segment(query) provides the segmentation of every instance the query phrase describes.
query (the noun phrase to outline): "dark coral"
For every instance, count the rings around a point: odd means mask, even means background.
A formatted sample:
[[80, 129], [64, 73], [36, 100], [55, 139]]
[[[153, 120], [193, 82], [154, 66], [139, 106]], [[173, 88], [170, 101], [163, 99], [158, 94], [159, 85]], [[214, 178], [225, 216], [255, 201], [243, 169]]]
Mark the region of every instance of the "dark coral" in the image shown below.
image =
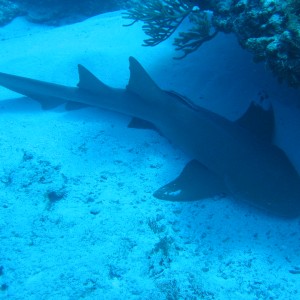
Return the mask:
[[254, 61], [265, 61], [267, 65], [278, 78], [281, 81], [286, 81], [291, 86], [296, 87], [300, 87], [300, 48], [299, 29], [300, 25], [299, 18], [299, 8], [296, 9], [292, 4], [300, 1], [294, 1], [289, 2], [271, 1], [232, 1], [231, 5], [226, 18], [216, 14], [214, 21], [214, 25], [221, 30], [222, 27], [225, 32], [231, 32], [235, 33], [242, 47], [253, 53], [254, 57]]

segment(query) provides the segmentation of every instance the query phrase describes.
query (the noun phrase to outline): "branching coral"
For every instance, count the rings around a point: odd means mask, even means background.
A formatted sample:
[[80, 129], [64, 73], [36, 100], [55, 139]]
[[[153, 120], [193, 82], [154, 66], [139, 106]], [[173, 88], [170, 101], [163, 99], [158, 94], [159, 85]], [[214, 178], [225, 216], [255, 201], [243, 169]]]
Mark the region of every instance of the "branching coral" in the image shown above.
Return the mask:
[[237, 35], [239, 41], [242, 46], [253, 53], [255, 61], [265, 61], [267, 65], [278, 78], [281, 81], [286, 81], [291, 86], [296, 87], [300, 87], [300, 34], [299, 30], [300, 26], [300, 22], [299, 13], [300, 9], [299, 0], [285, 1], [263, 1], [253, 2], [246, 5], [236, 14], [233, 5], [230, 9], [230, 19], [229, 23], [231, 27], [231, 31]]
[[124, 18], [133, 20], [133, 22], [127, 25], [129, 26], [133, 24], [138, 21], [142, 21], [146, 24], [142, 27], [146, 34], [150, 36], [150, 38], [144, 41], [146, 46], [154, 46], [160, 43], [170, 37], [182, 22], [189, 14], [192, 10], [193, 6], [181, 0], [177, 1], [167, 0], [149, 0], [142, 3], [140, 2], [136, 3], [133, 8], [129, 9], [125, 14], [124, 12]]
[[183, 21], [188, 17], [193, 27], [186, 32], [180, 32], [179, 37], [175, 39], [174, 44], [176, 46], [176, 50], [181, 50], [185, 53], [180, 58], [184, 57], [198, 48], [201, 44], [215, 36], [216, 32], [211, 33], [211, 21], [207, 13], [194, 6], [193, 1], [175, 0], [149, 0], [142, 3], [138, 2], [124, 14], [124, 18], [134, 20], [128, 26], [133, 24], [138, 21], [144, 21], [143, 29], [150, 38], [144, 40], [144, 46], [154, 46], [169, 38], [176, 30]]
[[186, 32], [180, 32], [179, 37], [175, 38], [174, 43], [176, 50], [181, 50], [184, 52], [183, 56], [177, 58], [181, 59], [198, 49], [203, 43], [211, 39], [216, 35], [218, 31], [216, 30], [212, 32], [212, 26], [211, 21], [209, 17], [209, 12], [204, 12], [199, 11], [190, 14], [190, 21], [195, 25]]

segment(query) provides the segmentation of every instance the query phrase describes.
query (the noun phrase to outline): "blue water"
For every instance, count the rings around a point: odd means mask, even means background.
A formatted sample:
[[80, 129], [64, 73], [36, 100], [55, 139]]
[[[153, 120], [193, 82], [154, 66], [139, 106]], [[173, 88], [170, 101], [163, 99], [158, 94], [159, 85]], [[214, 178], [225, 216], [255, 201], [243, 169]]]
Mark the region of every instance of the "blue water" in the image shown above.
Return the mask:
[[[217, 197], [194, 202], [169, 202], [156, 199], [151, 194], [158, 188], [176, 177], [189, 160], [188, 156], [154, 131], [127, 128], [129, 117], [95, 108], [68, 111], [62, 105], [52, 110], [43, 110], [38, 103], [0, 88], [0, 121], [0, 202], [0, 299], [299, 299], [299, 219], [289, 220], [270, 215], [229, 197]], [[241, 115], [251, 101], [258, 99], [263, 91], [274, 103], [277, 128], [275, 140], [286, 152], [298, 170], [300, 165], [299, 109], [296, 105], [299, 98], [299, 91], [280, 85], [262, 64], [253, 64], [251, 55], [240, 48], [233, 36], [222, 34], [180, 62], [172, 59], [174, 53], [170, 40], [154, 48], [141, 47], [143, 35], [140, 24], [123, 28], [120, 11], [58, 28], [32, 24], [20, 18], [0, 30], [2, 59], [0, 63], [0, 71], [72, 86], [77, 84], [77, 63], [83, 64], [106, 83], [114, 87], [125, 88], [129, 77], [128, 56], [132, 55], [138, 58], [157, 83], [164, 89], [180, 92], [202, 106], [232, 120]]]

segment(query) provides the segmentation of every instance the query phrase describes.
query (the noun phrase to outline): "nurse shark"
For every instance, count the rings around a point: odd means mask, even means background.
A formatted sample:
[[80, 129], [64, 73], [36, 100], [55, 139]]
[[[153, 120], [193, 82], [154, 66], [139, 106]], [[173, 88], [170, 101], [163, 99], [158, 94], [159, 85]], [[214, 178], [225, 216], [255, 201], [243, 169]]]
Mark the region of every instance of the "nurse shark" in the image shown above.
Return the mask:
[[68, 106], [74, 102], [119, 112], [134, 117], [130, 127], [140, 126], [155, 129], [163, 136], [183, 150], [191, 159], [177, 178], [154, 192], [155, 198], [174, 201], [190, 201], [213, 197], [219, 194], [231, 194], [235, 199], [245, 201], [255, 206], [275, 214], [287, 217], [296, 217], [300, 215], [300, 177], [284, 152], [271, 142], [274, 128], [274, 119], [272, 107], [266, 109], [258, 103], [252, 102], [243, 116], [234, 122], [197, 105], [188, 99], [176, 93], [162, 90], [152, 79], [138, 61], [130, 56], [130, 78], [126, 89], [120, 89], [109, 87], [97, 78], [82, 65], [78, 65], [79, 76], [80, 80], [76, 88], [8, 74], [0, 73], [0, 85], [18, 93], [39, 101], [44, 108], [51, 108], [66, 102]]

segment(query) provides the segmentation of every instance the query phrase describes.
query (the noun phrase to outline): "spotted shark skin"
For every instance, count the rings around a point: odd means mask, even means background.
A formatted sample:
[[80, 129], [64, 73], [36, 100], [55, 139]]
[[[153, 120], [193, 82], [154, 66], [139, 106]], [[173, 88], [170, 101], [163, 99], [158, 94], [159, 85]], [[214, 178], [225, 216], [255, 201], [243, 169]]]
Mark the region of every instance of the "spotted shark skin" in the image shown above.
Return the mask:
[[161, 90], [135, 58], [130, 57], [130, 78], [126, 89], [118, 89], [107, 86], [81, 65], [78, 66], [80, 80], [77, 87], [70, 87], [4, 73], [0, 73], [0, 85], [11, 90], [36, 100], [40, 102], [44, 108], [51, 108], [64, 103], [79, 103], [114, 111], [131, 116], [137, 120], [143, 120], [143, 127], [154, 128], [175, 145], [182, 149], [186, 154], [190, 156], [191, 160], [176, 179], [157, 190], [154, 194], [156, 198], [174, 201], [190, 201], [212, 197], [221, 193], [229, 194], [235, 199], [244, 201], [274, 214], [286, 217], [298, 217], [300, 213], [300, 179], [299, 175], [283, 151], [272, 143], [274, 120], [272, 108], [265, 109], [256, 103], [252, 103], [246, 113], [238, 120], [234, 122], [194, 104], [189, 100], [173, 92]]

